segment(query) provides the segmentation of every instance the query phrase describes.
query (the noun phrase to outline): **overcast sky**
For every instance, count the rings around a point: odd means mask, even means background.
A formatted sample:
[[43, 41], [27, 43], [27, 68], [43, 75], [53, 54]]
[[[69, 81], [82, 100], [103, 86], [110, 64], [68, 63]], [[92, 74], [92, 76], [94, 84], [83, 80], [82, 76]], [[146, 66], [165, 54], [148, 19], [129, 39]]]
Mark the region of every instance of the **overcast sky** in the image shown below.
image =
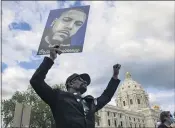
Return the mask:
[[[100, 96], [106, 86], [112, 75], [112, 66], [119, 62], [122, 66], [120, 73], [121, 85], [126, 72], [130, 72], [133, 79], [143, 86], [149, 95], [151, 105], [160, 105], [161, 109], [166, 110], [175, 111], [174, 94], [175, 91], [174, 86], [175, 82], [174, 77], [174, 47], [175, 36], [174, 29], [174, 1], [162, 2], [164, 1], [148, 2], [139, 1], [135, 2], [124, 1], [112, 2], [99, 1], [97, 2], [60, 2], [52, 1], [48, 2], [40, 1], [36, 2], [30, 1], [17, 2], [7, 1], [2, 1], [2, 8], [3, 13], [2, 18], [2, 92], [2, 96], [4, 99], [9, 98], [18, 90], [22, 91], [27, 89], [29, 84], [29, 80], [36, 69], [43, 60], [44, 56], [37, 56], [36, 54], [47, 19], [50, 10], [55, 9], [83, 5], [90, 5], [90, 9], [86, 34], [83, 52], [74, 54], [63, 54], [59, 56], [51, 70], [49, 72], [46, 79], [47, 83], [51, 85], [65, 82], [66, 78], [74, 72], [81, 73], [87, 72], [91, 76], [92, 82], [86, 94], [91, 94], [94, 96]], [[110, 104], [115, 105], [114, 101], [116, 93]]]

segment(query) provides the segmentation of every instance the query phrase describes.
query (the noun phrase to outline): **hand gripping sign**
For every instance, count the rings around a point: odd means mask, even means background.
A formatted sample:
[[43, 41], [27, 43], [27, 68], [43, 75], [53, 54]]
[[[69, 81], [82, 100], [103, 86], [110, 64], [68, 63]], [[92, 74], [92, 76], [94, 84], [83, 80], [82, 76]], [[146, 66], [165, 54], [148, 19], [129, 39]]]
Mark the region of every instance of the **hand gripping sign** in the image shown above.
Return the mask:
[[58, 44], [56, 45], [60, 45], [60, 50], [61, 48], [62, 53], [78, 53], [83, 51], [83, 48], [85, 35], [87, 23], [89, 12], [90, 7], [89, 5], [87, 6], [81, 6], [77, 7], [60, 9], [52, 10], [50, 11], [48, 19], [44, 30], [40, 44], [38, 50], [37, 55], [45, 55], [50, 53], [49, 47]]

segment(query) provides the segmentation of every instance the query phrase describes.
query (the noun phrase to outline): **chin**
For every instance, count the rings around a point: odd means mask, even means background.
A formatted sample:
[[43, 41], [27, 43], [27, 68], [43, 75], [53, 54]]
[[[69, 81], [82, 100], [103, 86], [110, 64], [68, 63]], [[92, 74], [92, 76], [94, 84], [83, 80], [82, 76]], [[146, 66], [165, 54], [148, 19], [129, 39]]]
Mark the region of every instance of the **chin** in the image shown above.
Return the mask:
[[50, 34], [49, 39], [50, 44], [54, 45], [57, 44], [59, 45], [60, 44], [64, 41], [61, 37], [59, 38], [58, 36], [57, 38], [51, 35]]
[[51, 40], [50, 43], [52, 45], [58, 45], [62, 44], [62, 42], [58, 40]]
[[81, 95], [85, 94], [86, 90], [85, 92], [81, 92]]
[[63, 42], [65, 40], [63, 39], [60, 37], [59, 39], [59, 37], [57, 38], [52, 38], [52, 41]]
[[81, 89], [80, 93], [83, 94], [87, 91], [87, 88], [82, 90]]

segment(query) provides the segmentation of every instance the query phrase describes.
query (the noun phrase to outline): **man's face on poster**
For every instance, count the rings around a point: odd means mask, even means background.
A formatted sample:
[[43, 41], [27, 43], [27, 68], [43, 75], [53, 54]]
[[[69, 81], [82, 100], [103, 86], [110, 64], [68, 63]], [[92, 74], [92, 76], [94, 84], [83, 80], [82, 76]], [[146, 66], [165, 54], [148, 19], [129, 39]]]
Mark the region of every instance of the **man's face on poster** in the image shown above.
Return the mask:
[[53, 31], [51, 39], [52, 40], [60, 42], [63, 42], [64, 40], [69, 38], [75, 34], [76, 34], [76, 33], [81, 27], [85, 21], [86, 19], [86, 14], [80, 10], [68, 10], [70, 11], [63, 12], [63, 14], [58, 18], [60, 19], [56, 19], [52, 27], [52, 33]]

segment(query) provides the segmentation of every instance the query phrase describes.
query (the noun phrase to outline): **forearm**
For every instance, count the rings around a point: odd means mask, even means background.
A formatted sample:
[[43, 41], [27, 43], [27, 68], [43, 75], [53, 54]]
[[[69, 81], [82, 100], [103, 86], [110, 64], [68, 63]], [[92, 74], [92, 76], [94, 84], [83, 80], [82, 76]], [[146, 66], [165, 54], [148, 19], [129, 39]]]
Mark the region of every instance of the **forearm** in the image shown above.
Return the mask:
[[108, 103], [109, 103], [113, 96], [120, 82], [120, 80], [119, 79], [115, 79], [112, 77], [107, 87], [104, 91], [101, 96], [96, 99], [97, 101], [96, 107], [96, 111], [97, 111], [103, 107]]
[[53, 64], [53, 62], [50, 58], [46, 57], [45, 57], [43, 61], [35, 72], [30, 81], [31, 86], [32, 86], [35, 91], [41, 98], [42, 99], [48, 104], [50, 104], [48, 105], [54, 104], [54, 98], [55, 96], [54, 91], [48, 84], [47, 86], [47, 82], [46, 84], [44, 80], [46, 76], [46, 75]]
[[118, 80], [118, 74], [117, 76], [113, 75], [112, 77], [113, 79]]
[[102, 94], [104, 96], [109, 98], [110, 100], [112, 98], [120, 82], [121, 81], [117, 78], [112, 77], [110, 81], [109, 82], [108, 86], [107, 87]]
[[51, 67], [52, 67], [53, 63], [54, 63], [53, 60], [48, 57], [45, 57], [43, 61], [35, 72], [30, 81], [33, 83], [33, 82], [37, 82], [38, 83], [43, 82], [46, 76], [46, 75]]

